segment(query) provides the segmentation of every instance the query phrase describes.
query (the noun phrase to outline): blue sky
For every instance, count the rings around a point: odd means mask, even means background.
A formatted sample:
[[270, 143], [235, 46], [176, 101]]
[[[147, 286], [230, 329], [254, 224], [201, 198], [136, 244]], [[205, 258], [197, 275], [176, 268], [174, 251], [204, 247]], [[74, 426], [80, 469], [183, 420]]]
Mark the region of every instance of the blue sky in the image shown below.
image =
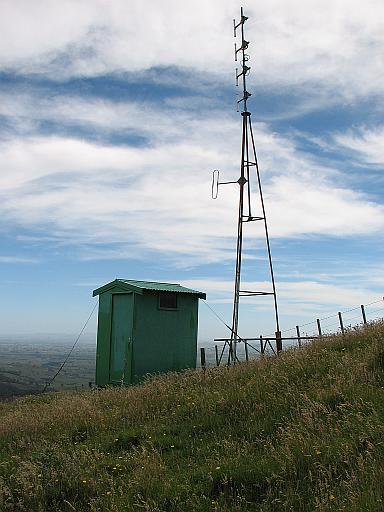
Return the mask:
[[[237, 187], [223, 187], [216, 202], [211, 199], [211, 170], [220, 169], [224, 180], [238, 179], [242, 120], [235, 107], [239, 91], [234, 85], [233, 36], [232, 18], [239, 17], [240, 4], [231, 0], [198, 0], [189, 4], [169, 0], [142, 2], [135, 0], [2, 1], [0, 8], [0, 219], [1, 333], [78, 333], [93, 306], [92, 290], [116, 277], [177, 282], [206, 292], [209, 303], [226, 322], [230, 322], [234, 267], [237, 200]], [[383, 106], [384, 86], [384, 5], [381, 1], [333, 0], [262, 0], [244, 5], [251, 66], [248, 86], [253, 98], [249, 101], [264, 189], [283, 329], [356, 305], [380, 299], [384, 286], [383, 241], [384, 215], [383, 184], [384, 144]], [[250, 289], [265, 288], [267, 278], [262, 233], [257, 226], [247, 226], [243, 282]], [[240, 335], [255, 336], [273, 331], [271, 302], [244, 299], [240, 315]], [[200, 306], [200, 339], [227, 335], [226, 329], [204, 305]], [[92, 319], [88, 333], [95, 332], [96, 317]]]

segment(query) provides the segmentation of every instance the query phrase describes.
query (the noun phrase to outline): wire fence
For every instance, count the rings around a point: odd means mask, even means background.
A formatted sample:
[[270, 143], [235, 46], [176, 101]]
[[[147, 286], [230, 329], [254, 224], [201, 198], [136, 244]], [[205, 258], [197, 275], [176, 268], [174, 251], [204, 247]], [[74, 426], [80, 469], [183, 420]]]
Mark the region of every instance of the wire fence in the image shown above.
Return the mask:
[[[382, 298], [363, 305], [355, 306], [339, 312], [299, 325], [281, 331], [281, 337], [282, 349], [294, 346], [301, 346], [319, 337], [334, 334], [343, 333], [350, 328], [365, 324], [384, 317], [384, 296]], [[264, 354], [272, 355], [277, 353], [276, 346], [276, 333], [256, 338], [244, 338], [236, 343], [236, 360], [243, 362], [257, 358]], [[230, 363], [229, 344], [230, 338], [217, 338], [213, 347], [201, 347], [198, 356], [198, 367], [211, 367]], [[220, 319], [229, 329], [228, 325]]]
[[[357, 325], [367, 323], [380, 318], [380, 314], [384, 314], [384, 297], [366, 304], [349, 308], [344, 311], [324, 317], [281, 331], [282, 339], [284, 348], [301, 345], [310, 341], [317, 337], [337, 333]], [[277, 353], [275, 346], [275, 333], [270, 335], [244, 339], [236, 346], [236, 358], [239, 362], [257, 358], [264, 354], [272, 355]], [[219, 342], [210, 347], [199, 347], [197, 366], [206, 367], [218, 366], [229, 361], [229, 356], [224, 338], [215, 340]], [[64, 367], [80, 339], [96, 308], [97, 303], [95, 303], [77, 338], [56, 373], [44, 385], [44, 392], [51, 386]], [[216, 317], [231, 331], [231, 327], [218, 315], [210, 305], [204, 302]]]

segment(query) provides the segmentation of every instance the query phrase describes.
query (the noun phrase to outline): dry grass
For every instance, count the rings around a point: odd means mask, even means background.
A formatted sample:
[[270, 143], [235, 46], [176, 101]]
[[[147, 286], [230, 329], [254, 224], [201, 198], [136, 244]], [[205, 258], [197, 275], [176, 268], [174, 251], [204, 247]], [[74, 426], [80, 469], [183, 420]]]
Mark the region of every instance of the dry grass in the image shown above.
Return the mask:
[[108, 389], [74, 394], [59, 393], [21, 399], [12, 403], [0, 404], [0, 511], [88, 511], [92, 512], [137, 511], [351, 511], [384, 511], [384, 388], [384, 324], [378, 323], [364, 329], [351, 331], [344, 337], [329, 338], [303, 349], [287, 351], [281, 357], [227, 368], [163, 375], [136, 387]]

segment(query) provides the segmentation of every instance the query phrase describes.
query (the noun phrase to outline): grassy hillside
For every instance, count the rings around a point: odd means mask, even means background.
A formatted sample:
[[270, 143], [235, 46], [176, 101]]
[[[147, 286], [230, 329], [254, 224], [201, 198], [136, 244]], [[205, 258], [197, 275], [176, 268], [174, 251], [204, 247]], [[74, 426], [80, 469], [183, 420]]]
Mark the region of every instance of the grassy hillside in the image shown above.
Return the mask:
[[363, 330], [354, 330], [344, 337], [329, 338], [303, 349], [288, 351], [280, 356], [234, 367], [191, 372], [182, 375], [168, 374], [136, 387], [77, 393], [59, 393], [21, 399], [13, 403], [0, 403], [0, 511], [87, 511], [102, 512], [127, 511], [384, 511], [384, 324], [375, 324]]

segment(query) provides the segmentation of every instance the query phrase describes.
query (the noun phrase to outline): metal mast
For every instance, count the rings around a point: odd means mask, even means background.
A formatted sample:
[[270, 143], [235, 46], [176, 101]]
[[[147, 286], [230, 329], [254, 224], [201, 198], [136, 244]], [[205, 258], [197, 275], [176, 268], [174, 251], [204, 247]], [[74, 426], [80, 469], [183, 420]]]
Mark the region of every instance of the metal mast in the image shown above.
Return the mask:
[[[242, 120], [242, 131], [240, 176], [237, 181], [225, 182], [219, 182], [219, 171], [215, 170], [213, 174], [212, 196], [216, 199], [219, 185], [236, 182], [239, 186], [239, 199], [238, 214], [236, 262], [232, 317], [231, 338], [227, 340], [229, 347], [228, 364], [237, 362], [237, 344], [243, 341], [238, 333], [239, 319], [239, 309], [240, 297], [251, 296], [264, 296], [269, 295], [273, 296], [274, 312], [276, 331], [276, 347], [278, 352], [282, 349], [275, 281], [272, 260], [265, 207], [256, 150], [251, 121], [251, 114], [248, 110], [248, 101], [251, 95], [247, 89], [247, 76], [250, 70], [248, 64], [249, 56], [246, 52], [250, 43], [244, 38], [244, 25], [248, 18], [243, 13], [243, 8], [241, 8], [241, 16], [238, 24], [234, 19], [234, 38], [240, 29], [241, 35], [241, 45], [238, 49], [235, 43], [235, 62], [240, 58], [241, 68], [236, 70], [236, 86], [242, 85], [242, 96], [238, 103], [238, 107], [242, 106], [241, 112]], [[250, 291], [241, 289], [242, 252], [243, 246], [243, 228], [245, 223], [262, 221], [264, 228], [271, 283], [271, 291]], [[256, 177], [256, 190], [259, 195], [261, 211], [258, 217], [253, 214], [251, 200], [252, 185], [251, 180]]]

